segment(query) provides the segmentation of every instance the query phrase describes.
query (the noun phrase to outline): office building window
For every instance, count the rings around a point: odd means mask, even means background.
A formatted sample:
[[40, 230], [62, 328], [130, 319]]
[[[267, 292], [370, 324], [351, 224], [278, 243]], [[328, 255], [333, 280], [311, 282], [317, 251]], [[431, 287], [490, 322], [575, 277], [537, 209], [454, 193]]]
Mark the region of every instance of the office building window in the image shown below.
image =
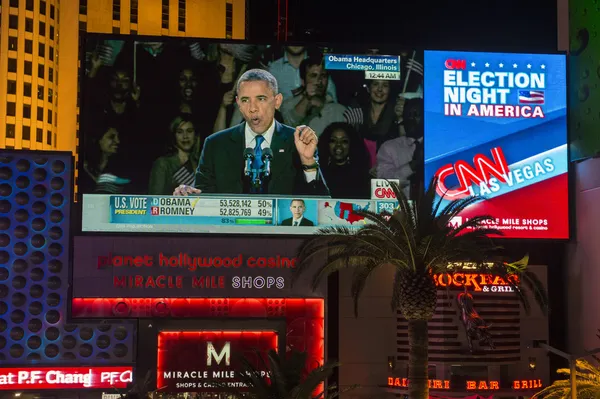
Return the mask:
[[52, 112], [51, 110], [47, 110], [47, 122], [50, 124], [52, 124]]
[[7, 102], [7, 116], [16, 116], [16, 103], [12, 102]]
[[43, 57], [45, 57], [45, 45], [43, 43], [39, 43], [38, 46], [38, 56]]
[[169, 27], [169, 0], [162, 0], [162, 28], [164, 29], [168, 29]]
[[17, 60], [13, 58], [9, 58], [8, 61], [8, 72], [12, 72], [16, 73], [17, 71]]
[[50, 17], [51, 19], [55, 19], [55, 6], [51, 4], [50, 7]]
[[16, 15], [9, 15], [9, 28], [12, 29], [18, 29], [18, 16]]
[[19, 7], [19, 0], [10, 0], [9, 5], [11, 7], [19, 8], [17, 7]]
[[28, 76], [31, 76], [32, 74], [32, 62], [30, 61], [25, 61], [24, 64], [24, 74]]
[[83, 15], [87, 15], [87, 0], [79, 0], [79, 14]]
[[130, 33], [132, 35], [137, 35], [138, 34], [137, 30], [131, 30]]
[[113, 0], [112, 13], [112, 19], [115, 21], [120, 21], [121, 3], [121, 1], [119, 0]]
[[29, 18], [26, 18], [25, 21], [25, 28], [26, 32], [34, 33], [33, 32], [33, 19]]
[[46, 141], [48, 145], [51, 145], [52, 141], [51, 140], [51, 133], [50, 131], [46, 131]]
[[53, 68], [49, 68], [48, 75], [48, 80], [51, 82], [53, 82]]
[[9, 36], [8, 42], [8, 46], [9, 50], [17, 51], [18, 49], [18, 38], [16, 37]]
[[52, 40], [56, 39], [55, 38], [54, 31], [55, 33], [54, 25], [50, 25], [49, 30], [49, 38]]
[[15, 125], [13, 124], [6, 124], [6, 137], [9, 138], [15, 138]]
[[27, 82], [25, 82], [24, 85], [24, 94], [22, 94], [26, 97], [31, 97], [32, 91], [32, 87], [31, 83]]
[[28, 39], [25, 39], [25, 52], [28, 54], [32, 54], [33, 52], [33, 44], [32, 40]]
[[48, 90], [48, 94], [47, 101], [51, 103], [52, 103], [53, 99], [53, 91], [50, 87]]
[[232, 38], [233, 22], [232, 23], [233, 17], [233, 4], [229, 3], [226, 3], [226, 38], [230, 39]]
[[40, 2], [40, 6], [39, 11], [41, 15], [46, 15], [46, 1], [42, 0]]
[[115, 34], [120, 34], [120, 28], [118, 27], [113, 27], [112, 29], [112, 33]]
[[36, 140], [38, 143], [42, 143], [43, 139], [43, 129], [39, 128], [37, 128], [36, 133]]
[[87, 30], [87, 22], [83, 21], [80, 21], [79, 24], [79, 31], [86, 32]]
[[178, 30], [182, 32], [186, 31], [185, 30], [186, 12], [186, 0], [179, 0], [178, 3]]
[[50, 61], [54, 61], [54, 49], [51, 45], [49, 48], [49, 55], [48, 53], [49, 59]]
[[26, 10], [29, 11], [33, 11], [34, 9], [34, 0], [26, 0]]
[[138, 24], [138, 0], [130, 0], [130, 23]]
[[39, 24], [39, 32], [38, 32], [40, 36], [45, 36], [46, 34], [46, 26], [45, 22], [40, 21]]
[[31, 119], [31, 106], [28, 104], [24, 104], [23, 107], [23, 118]]
[[45, 121], [44, 120], [43, 117], [43, 108], [41, 107], [37, 107], [37, 120], [41, 122]]
[[30, 133], [31, 129], [30, 126], [22, 126], [22, 139], [25, 140], [30, 140]]
[[40, 85], [38, 85], [37, 98], [41, 100], [43, 100], [44, 96], [44, 90], [45, 90], [44, 86]]
[[39, 64], [38, 67], [38, 77], [44, 79], [45, 77], [45, 71], [44, 66], [43, 64]]
[[10, 80], [8, 80], [7, 83], [7, 94], [16, 94], [16, 91], [17, 85], [16, 81]]
[[57, 140], [57, 136], [56, 133], [54, 133], [53, 138], [54, 138], [53, 142], [55, 147], [56, 147]]

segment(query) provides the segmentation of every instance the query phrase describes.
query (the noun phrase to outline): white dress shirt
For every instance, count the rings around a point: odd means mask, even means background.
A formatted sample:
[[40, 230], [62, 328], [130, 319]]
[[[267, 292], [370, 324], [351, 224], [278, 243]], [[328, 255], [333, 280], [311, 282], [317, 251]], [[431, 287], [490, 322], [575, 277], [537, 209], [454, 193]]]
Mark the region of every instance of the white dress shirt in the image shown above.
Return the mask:
[[395, 139], [389, 140], [383, 143], [377, 153], [377, 178], [382, 179], [399, 179], [401, 187], [407, 196], [409, 195], [410, 176], [415, 173], [410, 166], [416, 146], [416, 140], [413, 138], [402, 136]]
[[[253, 132], [248, 123], [245, 123], [245, 144], [246, 148], [250, 147], [254, 149], [256, 142], [256, 136], [260, 134]], [[269, 128], [262, 135], [264, 139], [261, 145], [261, 149], [270, 148], [275, 128], [275, 122], [274, 119]], [[317, 171], [303, 171], [307, 182], [311, 182], [316, 179]]]

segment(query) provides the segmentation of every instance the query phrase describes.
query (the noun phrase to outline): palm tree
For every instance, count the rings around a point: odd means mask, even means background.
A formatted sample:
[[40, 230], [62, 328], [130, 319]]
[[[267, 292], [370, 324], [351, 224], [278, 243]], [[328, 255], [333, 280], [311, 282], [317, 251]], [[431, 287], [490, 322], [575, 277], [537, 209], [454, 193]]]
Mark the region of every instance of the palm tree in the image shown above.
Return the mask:
[[245, 358], [239, 358], [239, 368], [236, 372], [236, 380], [245, 389], [233, 388], [222, 381], [212, 381], [212, 385], [219, 388], [235, 397], [242, 397], [250, 399], [334, 399], [342, 393], [355, 387], [349, 388], [341, 392], [333, 385], [315, 395], [315, 393], [326, 380], [331, 377], [335, 369], [340, 365], [336, 362], [329, 362], [307, 373], [306, 371], [307, 352], [291, 351], [286, 358], [284, 354], [281, 358], [275, 350], [270, 350], [267, 354], [267, 362], [257, 351], [260, 367], [255, 367], [252, 362]]
[[[585, 360], [576, 360], [576, 382], [577, 398], [586, 399], [594, 399], [600, 397], [600, 369], [589, 362]], [[565, 375], [568, 379], [554, 381], [552, 385], [549, 386], [532, 396], [532, 399], [540, 397], [547, 399], [571, 399], [571, 386], [570, 377], [571, 373], [569, 368], [557, 369], [557, 373]]]
[[[436, 201], [436, 181], [435, 177], [426, 191], [422, 190], [416, 202], [410, 202], [396, 183], [390, 183], [399, 203], [399, 207], [393, 214], [383, 215], [368, 211], [357, 212], [370, 222], [357, 229], [342, 227], [322, 228], [315, 237], [305, 242], [299, 250], [297, 267], [293, 282], [302, 274], [314, 268], [312, 260], [315, 256], [327, 254], [329, 258], [325, 264], [320, 264], [312, 279], [314, 290], [327, 275], [346, 268], [353, 268], [351, 294], [354, 299], [355, 315], [358, 311], [358, 300], [371, 274], [380, 267], [391, 266], [395, 268], [391, 306], [393, 310], [399, 309], [408, 322], [410, 348], [409, 353], [409, 398], [414, 399], [428, 399], [428, 322], [432, 317], [436, 308], [437, 290], [432, 274], [459, 270], [465, 261], [475, 264], [479, 272], [502, 276], [518, 295], [527, 311], [531, 308], [523, 284], [532, 291], [537, 302], [546, 310], [547, 296], [542, 284], [534, 274], [526, 270], [527, 258], [515, 263], [504, 263], [499, 256], [499, 249], [488, 236], [493, 235], [502, 235], [501, 231], [485, 227], [486, 222], [493, 220], [492, 216], [484, 215], [472, 217], [460, 226], [450, 225], [449, 221], [471, 205], [481, 201], [481, 197], [470, 197], [451, 201], [442, 208], [442, 198]], [[510, 274], [519, 274], [519, 279], [509, 279]]]

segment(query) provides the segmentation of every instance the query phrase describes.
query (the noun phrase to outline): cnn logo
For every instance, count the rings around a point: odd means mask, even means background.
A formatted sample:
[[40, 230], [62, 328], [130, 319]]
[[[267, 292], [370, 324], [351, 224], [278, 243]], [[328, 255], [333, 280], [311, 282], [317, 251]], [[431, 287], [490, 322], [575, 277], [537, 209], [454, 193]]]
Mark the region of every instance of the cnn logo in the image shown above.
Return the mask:
[[466, 60], [446, 59], [445, 64], [446, 69], [455, 70], [462, 70], [466, 69]]
[[391, 187], [378, 187], [377, 189], [376, 187], [374, 194], [376, 199], [396, 199], [396, 195]]

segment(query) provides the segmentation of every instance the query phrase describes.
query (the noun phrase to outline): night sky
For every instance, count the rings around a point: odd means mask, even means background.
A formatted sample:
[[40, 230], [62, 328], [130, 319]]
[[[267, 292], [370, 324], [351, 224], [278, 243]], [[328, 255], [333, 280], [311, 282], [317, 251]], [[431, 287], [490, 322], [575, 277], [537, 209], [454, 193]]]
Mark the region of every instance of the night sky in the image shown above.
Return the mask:
[[[556, 51], [557, 41], [557, 12], [555, 0], [455, 0], [419, 1], [409, 2], [401, 0], [372, 2], [352, 0], [289, 0], [289, 25], [293, 35], [290, 40], [346, 43], [391, 44], [413, 47], [436, 49], [541, 52], [546, 51]], [[276, 38], [277, 0], [250, 0], [250, 40], [257, 42], [273, 42]], [[302, 34], [308, 30], [312, 31], [310, 35]]]

